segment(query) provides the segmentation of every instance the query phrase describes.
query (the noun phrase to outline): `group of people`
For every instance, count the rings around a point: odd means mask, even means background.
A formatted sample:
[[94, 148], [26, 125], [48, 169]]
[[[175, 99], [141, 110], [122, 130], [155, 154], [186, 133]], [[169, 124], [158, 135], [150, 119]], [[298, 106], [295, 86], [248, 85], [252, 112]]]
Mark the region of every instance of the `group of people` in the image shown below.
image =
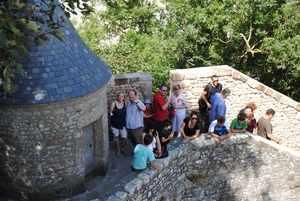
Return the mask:
[[222, 86], [218, 79], [218, 75], [212, 75], [210, 84], [206, 85], [200, 97], [199, 101], [199, 105], [200, 119], [205, 123], [203, 127], [204, 132], [208, 132], [211, 136], [217, 138], [221, 140], [225, 139], [231, 136], [231, 133], [240, 133], [248, 131], [249, 132], [267, 139], [274, 141], [279, 144], [282, 144], [282, 140], [274, 137], [272, 124], [270, 122], [274, 116], [276, 112], [272, 109], [268, 109], [265, 115], [259, 118], [257, 122], [254, 116], [254, 112], [257, 108], [256, 104], [252, 102], [249, 103], [238, 113], [237, 118], [233, 119], [230, 124], [226, 120], [226, 108], [225, 99], [229, 96], [231, 92], [228, 88], [222, 89]]
[[[125, 94], [121, 92], [117, 94], [116, 100], [115, 100], [110, 104], [111, 130], [114, 136], [114, 140], [116, 144], [116, 156], [120, 157], [121, 154], [128, 155], [125, 150], [128, 138], [131, 141], [134, 147], [134, 159], [132, 165], [132, 170], [141, 170], [146, 168], [145, 161], [152, 161], [153, 158], [162, 158], [168, 156], [167, 146], [171, 139], [177, 137], [179, 132], [183, 137], [183, 143], [198, 137], [200, 133], [200, 127], [198, 123], [198, 112], [191, 112], [190, 117], [186, 117], [187, 99], [181, 91], [180, 84], [173, 87], [171, 95], [165, 99], [167, 91], [167, 86], [163, 84], [159, 88], [158, 92], [154, 95], [153, 100], [147, 99], [143, 103], [138, 97], [135, 90], [130, 90], [128, 94], [128, 100], [126, 100]], [[170, 111], [172, 111], [172, 120], [168, 119]], [[159, 169], [153, 163], [149, 163], [156, 169]], [[139, 152], [145, 152], [143, 158]], [[144, 147], [147, 147], [150, 151], [145, 151]], [[154, 155], [149, 156], [150, 152]]]
[[196, 138], [200, 135], [200, 131], [207, 132], [213, 137], [223, 140], [229, 137], [234, 133], [244, 132], [247, 131], [260, 136], [274, 141], [281, 145], [282, 140], [275, 138], [272, 133], [272, 126], [270, 122], [276, 112], [272, 109], [268, 109], [265, 116], [259, 118], [257, 123], [253, 111], [258, 108], [253, 102], [249, 103], [238, 113], [237, 118], [233, 119], [230, 125], [226, 120], [226, 108], [225, 99], [229, 96], [231, 92], [228, 88], [222, 89], [221, 83], [219, 83], [218, 76], [213, 75], [210, 82], [204, 89], [199, 100], [199, 113], [193, 110], [187, 118], [186, 115], [186, 109], [188, 105], [186, 97], [181, 91], [180, 85], [175, 85], [172, 89], [171, 96], [165, 97], [168, 89], [166, 85], [161, 85], [157, 93], [154, 95], [153, 100], [147, 99], [143, 102], [139, 99], [135, 90], [130, 90], [128, 94], [128, 100], [126, 100], [125, 94], [121, 92], [117, 94], [116, 100], [113, 101], [110, 106], [111, 126], [111, 130], [114, 135], [116, 146], [116, 156], [120, 157], [121, 153], [127, 156], [128, 154], [124, 149], [127, 143], [127, 138], [131, 141], [134, 147], [134, 158], [131, 167], [133, 171], [140, 170], [144, 170], [149, 162], [152, 167], [158, 170], [161, 169], [152, 162], [157, 158], [163, 158], [168, 156], [167, 146], [171, 139], [177, 137], [179, 132], [182, 137], [184, 143]]

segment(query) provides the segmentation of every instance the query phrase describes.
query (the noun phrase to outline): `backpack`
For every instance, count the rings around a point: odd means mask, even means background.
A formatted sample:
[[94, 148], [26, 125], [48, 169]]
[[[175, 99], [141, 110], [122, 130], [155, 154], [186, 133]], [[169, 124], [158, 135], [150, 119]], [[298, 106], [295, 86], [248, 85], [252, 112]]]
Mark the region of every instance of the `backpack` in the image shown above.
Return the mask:
[[[209, 85], [209, 90], [207, 94], [205, 95], [207, 100], [210, 102], [210, 99], [213, 94], [211, 92], [212, 86], [209, 82], [208, 87]], [[203, 108], [207, 107], [206, 102], [205, 104], [205, 100], [204, 102], [200, 97], [198, 101], [199, 108]]]

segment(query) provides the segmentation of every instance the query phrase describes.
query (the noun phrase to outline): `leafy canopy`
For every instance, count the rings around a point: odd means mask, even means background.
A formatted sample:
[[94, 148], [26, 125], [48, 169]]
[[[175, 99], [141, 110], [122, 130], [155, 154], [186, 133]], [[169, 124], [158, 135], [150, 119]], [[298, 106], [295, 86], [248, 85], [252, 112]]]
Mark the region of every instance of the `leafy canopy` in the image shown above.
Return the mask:
[[98, 1], [94, 0], [95, 5], [104, 5], [105, 9], [100, 10], [82, 23], [78, 28], [81, 36], [103, 60], [110, 65], [114, 73], [124, 73], [142, 71], [149, 71], [154, 76], [154, 86], [158, 86], [162, 82], [169, 80], [169, 70], [206, 66], [221, 65], [226, 64], [273, 88], [278, 91], [289, 96], [294, 99], [299, 100], [300, 91], [299, 68], [300, 62], [299, 58], [300, 38], [299, 27], [300, 19], [300, 2], [293, 0], [222, 0], [167, 0], [155, 1], [141, 0], [137, 1], [131, 0], [108, 0]]

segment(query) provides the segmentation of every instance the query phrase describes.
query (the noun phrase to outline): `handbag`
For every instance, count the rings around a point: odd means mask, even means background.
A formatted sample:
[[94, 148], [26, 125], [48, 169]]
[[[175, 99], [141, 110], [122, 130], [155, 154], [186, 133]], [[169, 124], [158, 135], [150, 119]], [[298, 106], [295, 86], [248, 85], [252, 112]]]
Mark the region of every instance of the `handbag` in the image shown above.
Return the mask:
[[175, 107], [172, 107], [171, 114], [172, 117], [175, 117], [176, 115], [176, 111]]

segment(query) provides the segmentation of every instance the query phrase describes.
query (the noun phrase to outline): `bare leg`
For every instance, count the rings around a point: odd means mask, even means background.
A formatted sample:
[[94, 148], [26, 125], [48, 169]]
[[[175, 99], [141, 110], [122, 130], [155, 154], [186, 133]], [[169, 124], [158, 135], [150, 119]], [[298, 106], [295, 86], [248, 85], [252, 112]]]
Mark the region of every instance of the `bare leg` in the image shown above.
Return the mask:
[[119, 137], [115, 137], [115, 141], [117, 149], [116, 152], [116, 156], [119, 157], [120, 157], [120, 152], [121, 154], [120, 147]]
[[120, 142], [119, 137], [115, 137], [115, 141], [117, 149], [118, 150], [120, 150]]
[[127, 138], [122, 138], [121, 141], [121, 153], [125, 155], [126, 156], [128, 156], [128, 154], [124, 149], [127, 143]]
[[121, 149], [124, 149], [127, 143], [127, 138], [122, 138], [121, 147]]

